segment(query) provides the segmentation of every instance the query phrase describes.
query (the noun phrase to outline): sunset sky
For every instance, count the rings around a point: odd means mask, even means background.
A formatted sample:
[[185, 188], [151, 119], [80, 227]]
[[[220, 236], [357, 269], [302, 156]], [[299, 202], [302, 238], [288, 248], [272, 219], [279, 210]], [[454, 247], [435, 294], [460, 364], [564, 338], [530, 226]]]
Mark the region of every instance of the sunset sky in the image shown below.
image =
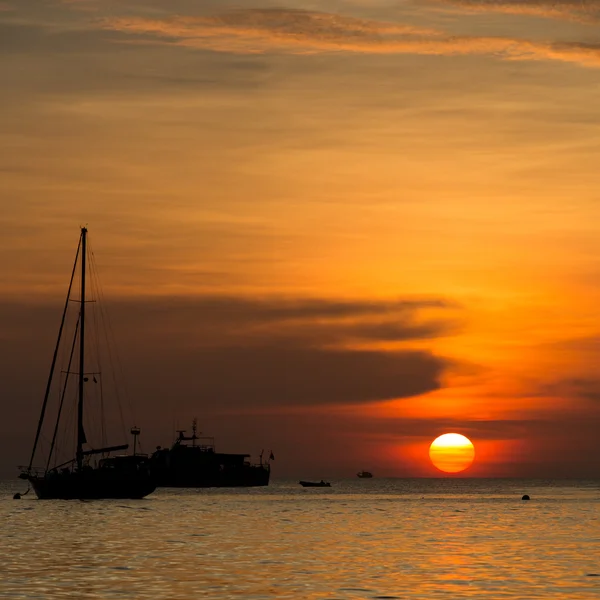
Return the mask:
[[196, 415], [202, 431], [217, 437], [218, 450], [246, 452], [274, 449], [273, 476], [336, 477], [367, 469], [379, 476], [439, 476], [427, 457], [430, 442], [444, 432], [458, 432], [472, 439], [477, 453], [468, 476], [600, 476], [600, 0], [333, 0], [329, 2], [196, 0], [1, 0], [0, 5], [0, 397], [0, 475], [11, 477], [29, 457], [80, 226], [88, 224], [130, 398], [146, 451], [171, 442], [176, 424], [185, 428]]

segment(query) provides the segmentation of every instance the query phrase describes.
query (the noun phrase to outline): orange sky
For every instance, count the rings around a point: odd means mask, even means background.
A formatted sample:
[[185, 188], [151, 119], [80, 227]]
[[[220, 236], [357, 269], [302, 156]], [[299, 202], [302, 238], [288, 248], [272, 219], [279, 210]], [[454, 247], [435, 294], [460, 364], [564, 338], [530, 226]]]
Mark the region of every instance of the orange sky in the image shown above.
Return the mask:
[[455, 431], [471, 437], [477, 450], [470, 476], [598, 476], [600, 464], [600, 292], [600, 36], [600, 1], [455, 0], [435, 1], [340, 0], [332, 3], [235, 3], [224, 0], [3, 0], [0, 4], [0, 72], [4, 88], [0, 100], [0, 396], [4, 415], [0, 429], [0, 474], [13, 475], [13, 466], [27, 460], [80, 224], [87, 223], [110, 306], [129, 392], [148, 448], [170, 442], [174, 427], [198, 416], [203, 430], [216, 436], [219, 449], [254, 452], [273, 447], [275, 476], [344, 476], [365, 468], [383, 476], [438, 476], [427, 455], [430, 442], [441, 433]]

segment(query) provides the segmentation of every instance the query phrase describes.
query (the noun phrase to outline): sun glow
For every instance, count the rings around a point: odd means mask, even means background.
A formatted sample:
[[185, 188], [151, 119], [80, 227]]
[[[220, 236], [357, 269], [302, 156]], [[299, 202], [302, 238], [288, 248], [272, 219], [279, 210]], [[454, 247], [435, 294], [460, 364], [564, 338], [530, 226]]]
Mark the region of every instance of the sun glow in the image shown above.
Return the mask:
[[460, 434], [452, 433], [447, 433], [436, 438], [432, 443], [429, 450], [429, 454], [431, 461], [435, 467], [441, 471], [448, 473], [456, 473], [461, 472], [470, 467], [473, 462], [475, 455], [475, 451], [474, 446], [468, 438]]

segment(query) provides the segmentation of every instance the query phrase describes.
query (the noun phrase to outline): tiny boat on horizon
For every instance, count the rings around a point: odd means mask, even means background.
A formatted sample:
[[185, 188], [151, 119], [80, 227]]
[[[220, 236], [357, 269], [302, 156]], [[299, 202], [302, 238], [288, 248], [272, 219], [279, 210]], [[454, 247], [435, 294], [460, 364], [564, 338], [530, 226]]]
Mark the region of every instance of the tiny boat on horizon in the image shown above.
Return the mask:
[[304, 481], [300, 480], [299, 483], [302, 487], [331, 487], [331, 484], [322, 480], [320, 482], [316, 482]]
[[365, 471], [361, 471], [356, 475], [360, 478], [373, 478], [373, 474], [371, 472]]

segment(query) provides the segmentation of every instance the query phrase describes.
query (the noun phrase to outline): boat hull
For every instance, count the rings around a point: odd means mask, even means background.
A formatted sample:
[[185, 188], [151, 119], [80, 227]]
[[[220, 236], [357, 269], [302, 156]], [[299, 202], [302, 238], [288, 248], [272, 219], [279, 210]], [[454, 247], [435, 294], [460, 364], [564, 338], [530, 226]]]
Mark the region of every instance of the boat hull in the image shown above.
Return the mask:
[[299, 484], [303, 487], [331, 487], [331, 484], [328, 482], [315, 482], [303, 481], [299, 481]]
[[150, 472], [159, 487], [194, 488], [225, 487], [251, 487], [268, 486], [270, 477], [270, 464], [251, 464], [246, 460], [249, 455], [241, 454], [216, 453], [212, 447], [200, 446], [185, 446], [177, 443], [170, 449], [159, 449], [152, 456], [149, 463]]
[[152, 493], [156, 488], [156, 484], [150, 476], [145, 475], [129, 476], [125, 475], [117, 477], [96, 471], [92, 471], [88, 473], [72, 473], [39, 477], [32, 476], [28, 478], [38, 498], [43, 500], [50, 499], [61, 499], [66, 500], [77, 499], [81, 500], [104, 499], [141, 499]]
[[175, 469], [164, 470], [156, 469], [153, 473], [158, 487], [191, 488], [232, 487], [260, 487], [269, 485], [270, 469], [258, 467], [246, 467], [240, 470], [219, 472], [212, 469], [201, 469], [179, 471]]

